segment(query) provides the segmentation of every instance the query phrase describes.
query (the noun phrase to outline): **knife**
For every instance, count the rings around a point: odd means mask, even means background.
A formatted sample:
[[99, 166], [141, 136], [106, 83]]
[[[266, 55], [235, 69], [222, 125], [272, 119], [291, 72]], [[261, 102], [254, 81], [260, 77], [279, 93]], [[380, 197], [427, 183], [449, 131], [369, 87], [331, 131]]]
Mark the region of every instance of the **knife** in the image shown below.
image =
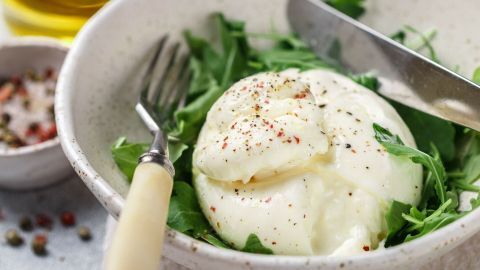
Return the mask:
[[[380, 83], [379, 94], [413, 108], [476, 130], [480, 130], [480, 87], [474, 83], [396, 42], [359, 22], [336, 10], [320, 0], [289, 0], [287, 10], [289, 22], [293, 29], [311, 48], [319, 56], [332, 64], [339, 64], [354, 74], [373, 72], [378, 76]], [[332, 56], [332, 50], [340, 47], [340, 55]]]

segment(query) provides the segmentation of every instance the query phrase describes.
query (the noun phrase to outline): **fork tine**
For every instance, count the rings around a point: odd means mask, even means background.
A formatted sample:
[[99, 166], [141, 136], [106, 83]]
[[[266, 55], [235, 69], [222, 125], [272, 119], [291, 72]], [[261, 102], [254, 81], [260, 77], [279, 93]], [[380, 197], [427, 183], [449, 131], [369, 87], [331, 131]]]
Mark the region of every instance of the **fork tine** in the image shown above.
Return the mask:
[[167, 36], [163, 36], [160, 41], [159, 46], [147, 69], [145, 86], [140, 95], [139, 101], [136, 106], [136, 110], [144, 122], [155, 136], [154, 142], [152, 144], [152, 149], [162, 148], [165, 149], [166, 145], [166, 134], [161, 131], [162, 127], [168, 127], [173, 119], [173, 109], [184, 104], [184, 100], [188, 89], [187, 84], [190, 72], [189, 67], [189, 55], [182, 50], [179, 42], [167, 42]]
[[159, 58], [163, 49], [168, 38], [168, 35], [164, 35], [160, 40], [158, 43], [154, 56], [150, 62], [144, 75], [143, 74], [142, 83], [142, 91], [140, 97], [140, 98], [142, 102], [146, 102], [148, 97], [149, 89], [151, 85], [151, 81], [153, 76], [153, 72], [157, 64]]
[[178, 105], [181, 97], [186, 92], [187, 88], [184, 81], [188, 78], [189, 71], [188, 73], [189, 63], [189, 55], [184, 55], [179, 61], [179, 68], [177, 73], [175, 77], [172, 81], [171, 87], [168, 89], [171, 91], [164, 91], [163, 90], [164, 94], [158, 104], [158, 106], [164, 110], [168, 113], [170, 113], [174, 105]]
[[164, 88], [166, 84], [169, 80], [172, 75], [172, 71], [174, 71], [175, 62], [178, 51], [180, 47], [180, 43], [175, 43], [173, 46], [172, 51], [168, 60], [167, 66], [164, 69], [161, 76], [158, 81], [158, 85], [156, 85], [153, 93], [152, 94], [152, 103], [155, 107], [159, 102], [160, 98]]
[[181, 84], [179, 84], [179, 88], [180, 90], [178, 96], [176, 100], [178, 109], [179, 108], [181, 108], [185, 106], [187, 95], [189, 89], [188, 86], [189, 81], [190, 83], [191, 76], [190, 63], [189, 59], [190, 57], [189, 55], [187, 56], [185, 73], [183, 76], [181, 80]]

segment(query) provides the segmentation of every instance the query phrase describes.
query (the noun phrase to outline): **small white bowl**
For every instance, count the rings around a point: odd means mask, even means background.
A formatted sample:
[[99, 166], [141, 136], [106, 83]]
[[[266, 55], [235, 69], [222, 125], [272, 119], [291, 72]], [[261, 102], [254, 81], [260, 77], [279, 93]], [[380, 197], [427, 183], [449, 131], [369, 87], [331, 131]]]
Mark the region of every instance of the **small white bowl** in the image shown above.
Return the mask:
[[[110, 146], [118, 136], [125, 135], [132, 141], [148, 141], [151, 137], [134, 111], [134, 105], [139, 93], [134, 90], [138, 77], [136, 73], [144, 64], [149, 54], [161, 35], [169, 33], [171, 38], [178, 38], [183, 30], [192, 29], [194, 33], [207, 34], [212, 26], [207, 16], [215, 11], [224, 12], [227, 17], [246, 21], [248, 32], [268, 32], [273, 28], [281, 32], [289, 32], [285, 11], [286, 0], [247, 0], [241, 1], [225, 0], [194, 1], [190, 0], [119, 0], [110, 2], [81, 31], [66, 61], [60, 77], [56, 99], [57, 121], [61, 142], [67, 156], [77, 172], [88, 187], [113, 216], [119, 216], [128, 188], [127, 182], [112, 160]], [[192, 269], [254, 269], [275, 270], [298, 269], [411, 269], [424, 264], [448, 252], [480, 230], [480, 208], [465, 217], [433, 233], [414, 241], [390, 248], [376, 250], [365, 254], [348, 257], [259, 255], [218, 248], [172, 230], [167, 230], [164, 253], [166, 257]], [[407, 7], [421, 1], [412, 0], [401, 4]], [[392, 2], [387, 0], [375, 0], [369, 4]], [[476, 0], [466, 1], [473, 4]], [[374, 6], [371, 10], [378, 13]]]
[[[65, 178], [72, 173], [72, 169], [64, 155], [60, 146], [59, 138], [55, 138], [38, 144], [12, 149], [0, 150], [0, 187], [10, 189], [26, 189], [42, 187]], [[31, 37], [33, 38], [12, 38], [0, 43], [0, 77], [7, 77], [13, 74], [23, 74], [27, 69], [42, 70], [51, 67], [59, 71], [68, 52], [68, 48], [60, 43], [52, 39]]]

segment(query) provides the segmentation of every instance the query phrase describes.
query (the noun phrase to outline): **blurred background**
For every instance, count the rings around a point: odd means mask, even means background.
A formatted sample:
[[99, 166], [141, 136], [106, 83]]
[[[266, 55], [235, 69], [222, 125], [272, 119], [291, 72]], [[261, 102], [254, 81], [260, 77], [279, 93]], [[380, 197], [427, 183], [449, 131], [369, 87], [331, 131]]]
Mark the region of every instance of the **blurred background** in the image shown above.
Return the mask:
[[24, 35], [47, 36], [57, 38], [67, 43], [71, 42], [76, 34], [89, 18], [99, 10], [107, 1], [105, 0], [3, 0], [3, 19], [8, 29], [12, 35]]

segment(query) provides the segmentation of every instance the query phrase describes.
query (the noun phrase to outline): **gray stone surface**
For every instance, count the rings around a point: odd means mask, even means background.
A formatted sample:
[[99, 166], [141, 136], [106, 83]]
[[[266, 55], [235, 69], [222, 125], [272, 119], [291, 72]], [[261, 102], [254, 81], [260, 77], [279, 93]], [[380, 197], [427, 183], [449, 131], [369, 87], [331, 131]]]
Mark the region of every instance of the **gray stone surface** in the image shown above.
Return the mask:
[[[83, 269], [88, 270], [101, 269], [101, 264], [103, 252], [102, 245], [105, 232], [105, 224], [107, 213], [85, 186], [78, 177], [72, 175], [70, 179], [64, 181], [43, 189], [23, 192], [0, 190], [0, 208], [4, 217], [0, 220], [0, 270], [8, 269], [23, 270], [31, 269], [40, 270], [44, 269], [53, 270]], [[33, 217], [38, 213], [46, 213], [54, 219], [53, 230], [36, 229], [32, 232], [21, 232], [26, 242], [21, 247], [13, 248], [6, 243], [4, 235], [9, 228], [18, 228], [17, 222], [24, 214]], [[88, 242], [81, 241], [77, 235], [76, 227], [66, 228], [60, 223], [59, 214], [63, 211], [71, 211], [76, 214], [77, 225], [86, 225], [92, 230], [93, 239]], [[35, 233], [46, 233], [48, 237], [48, 255], [40, 258], [32, 253], [30, 243]]]

